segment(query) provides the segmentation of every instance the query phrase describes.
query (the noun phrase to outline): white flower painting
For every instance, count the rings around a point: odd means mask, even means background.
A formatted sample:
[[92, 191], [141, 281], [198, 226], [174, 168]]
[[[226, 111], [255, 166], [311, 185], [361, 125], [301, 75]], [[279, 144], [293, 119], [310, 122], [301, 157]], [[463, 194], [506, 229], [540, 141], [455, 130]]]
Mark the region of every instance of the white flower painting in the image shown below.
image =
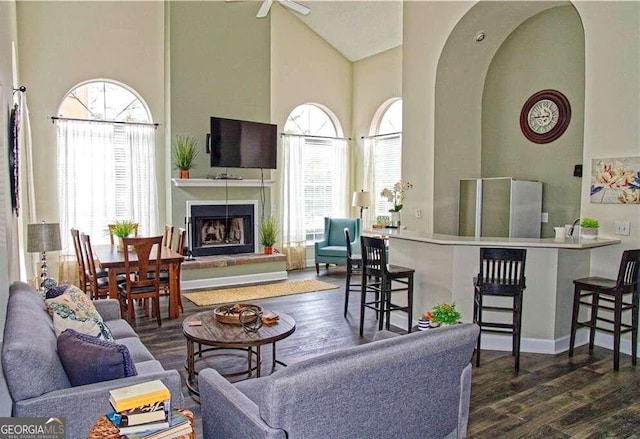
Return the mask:
[[592, 171], [590, 195], [590, 199], [592, 203], [614, 204], [640, 204], [640, 157], [631, 157], [629, 158], [618, 158], [596, 159], [592, 160]]

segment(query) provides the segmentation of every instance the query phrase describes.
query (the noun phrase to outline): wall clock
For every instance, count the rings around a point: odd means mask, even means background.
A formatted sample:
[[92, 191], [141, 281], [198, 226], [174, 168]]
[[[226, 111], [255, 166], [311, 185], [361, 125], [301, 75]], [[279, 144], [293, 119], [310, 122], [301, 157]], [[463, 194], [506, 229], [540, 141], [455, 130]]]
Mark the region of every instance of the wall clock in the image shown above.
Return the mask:
[[520, 116], [520, 125], [523, 135], [529, 140], [538, 144], [544, 144], [549, 143], [559, 138], [566, 130], [570, 122], [571, 116], [571, 109], [570, 104], [565, 95], [556, 90], [546, 89], [533, 94], [523, 105]]

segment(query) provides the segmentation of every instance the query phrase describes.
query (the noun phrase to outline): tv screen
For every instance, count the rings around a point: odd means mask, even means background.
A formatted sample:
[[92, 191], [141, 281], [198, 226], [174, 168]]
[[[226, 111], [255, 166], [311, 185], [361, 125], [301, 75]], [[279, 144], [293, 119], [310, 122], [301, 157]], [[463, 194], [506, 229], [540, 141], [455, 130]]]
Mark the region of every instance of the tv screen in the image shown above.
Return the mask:
[[260, 168], [269, 169], [277, 169], [277, 125], [248, 121], [211, 117], [210, 124], [210, 163], [212, 167]]

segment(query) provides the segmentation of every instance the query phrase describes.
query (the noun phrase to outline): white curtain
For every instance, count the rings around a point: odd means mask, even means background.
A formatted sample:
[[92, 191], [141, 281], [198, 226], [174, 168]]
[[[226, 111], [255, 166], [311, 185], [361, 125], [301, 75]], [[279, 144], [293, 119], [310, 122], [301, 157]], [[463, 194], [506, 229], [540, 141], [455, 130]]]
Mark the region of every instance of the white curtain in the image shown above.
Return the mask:
[[151, 236], [157, 234], [159, 230], [158, 217], [157, 183], [155, 169], [155, 127], [147, 125], [125, 125], [127, 140], [127, 147], [131, 158], [127, 163], [129, 167], [126, 172], [132, 179], [130, 188], [132, 196], [128, 199], [130, 215], [125, 217], [139, 219], [140, 226], [139, 235], [144, 236]]
[[363, 230], [369, 229], [371, 225], [375, 223], [376, 214], [375, 201], [379, 194], [376, 193], [375, 182], [375, 154], [376, 138], [365, 138], [364, 147], [364, 175], [363, 190], [371, 192], [372, 205], [369, 208], [364, 210], [363, 219]]
[[335, 171], [332, 197], [333, 203], [333, 210], [332, 217], [340, 218], [348, 216], [349, 208], [347, 188], [349, 179], [348, 170], [348, 144], [346, 139], [337, 139], [333, 141], [335, 153]]
[[306, 266], [304, 194], [304, 168], [303, 164], [304, 142], [304, 137], [284, 135], [283, 140], [283, 150], [280, 199], [282, 203], [280, 225], [281, 223], [282, 251], [287, 257], [287, 269], [302, 269]]
[[156, 234], [158, 229], [157, 198], [155, 172], [155, 127], [142, 125], [113, 124], [100, 122], [59, 120], [57, 124], [58, 140], [58, 171], [61, 235], [64, 252], [73, 253], [69, 230], [74, 227], [91, 236], [93, 243], [109, 243], [107, 225], [116, 220], [131, 219], [139, 223], [141, 234]]

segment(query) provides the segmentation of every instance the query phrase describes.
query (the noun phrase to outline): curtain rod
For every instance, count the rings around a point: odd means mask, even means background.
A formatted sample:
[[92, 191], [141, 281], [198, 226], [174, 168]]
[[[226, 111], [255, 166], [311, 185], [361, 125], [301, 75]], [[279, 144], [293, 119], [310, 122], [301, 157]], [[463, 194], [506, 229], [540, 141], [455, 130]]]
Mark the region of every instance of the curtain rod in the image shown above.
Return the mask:
[[400, 135], [403, 133], [401, 132], [395, 132], [391, 133], [381, 134], [376, 135], [366, 136], [362, 136], [361, 139], [366, 139], [382, 137], [387, 136]]
[[337, 137], [321, 136], [307, 135], [299, 134], [281, 133], [282, 137], [286, 136], [299, 137], [314, 138], [321, 139], [328, 139], [337, 140], [335, 139], [342, 140], [352, 140], [351, 138]]
[[76, 121], [85, 122], [107, 123], [111, 124], [135, 125], [152, 126], [157, 129], [159, 125], [158, 123], [131, 122], [119, 121], [94, 120], [85, 119], [61, 117], [51, 116], [52, 123], [58, 120]]
[[13, 93], [15, 94], [17, 92], [26, 92], [26, 88], [25, 86], [21, 86], [17, 88], [13, 88]]

